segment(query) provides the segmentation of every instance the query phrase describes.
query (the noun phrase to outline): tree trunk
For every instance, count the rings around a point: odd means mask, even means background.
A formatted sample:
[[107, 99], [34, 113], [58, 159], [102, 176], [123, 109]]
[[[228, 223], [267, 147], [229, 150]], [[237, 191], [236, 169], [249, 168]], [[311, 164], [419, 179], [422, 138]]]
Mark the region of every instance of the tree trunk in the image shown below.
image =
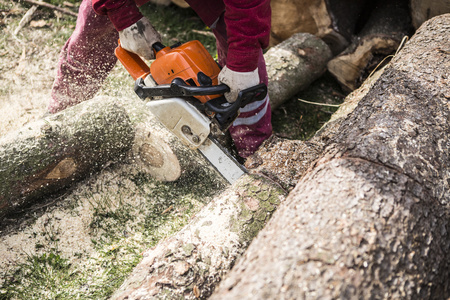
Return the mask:
[[160, 243], [156, 247], [145, 252], [142, 260], [117, 292], [113, 295], [111, 299], [145, 299], [154, 298], [177, 299], [188, 299], [205, 298], [210, 295], [219, 281], [232, 267], [236, 259], [240, 256], [257, 233], [265, 224], [281, 201], [285, 198], [285, 192], [271, 181], [256, 175], [242, 177], [230, 188], [214, 199], [181, 231], [174, 236]]
[[411, 29], [408, 7], [406, 1], [402, 0], [382, 0], [376, 2], [376, 6], [373, 10], [368, 20], [361, 31], [348, 48], [336, 57], [329, 61], [327, 67], [331, 74], [338, 80], [345, 90], [351, 91], [359, 87], [371, 72], [389, 55], [394, 53], [399, 46], [404, 36], [409, 36]]
[[293, 34], [301, 32], [314, 34], [323, 39], [330, 47], [334, 54], [341, 52], [347, 46], [351, 39], [360, 13], [364, 5], [364, 1], [354, 1], [350, 0], [340, 1], [314, 0], [271, 0], [272, 15], [271, 38], [271, 44], [275, 45], [291, 37]]
[[328, 46], [319, 38], [311, 34], [303, 33], [299, 33], [294, 35], [290, 38], [270, 49], [264, 55], [266, 62], [269, 80], [268, 88], [270, 97], [271, 109], [275, 109], [284, 102], [288, 100], [297, 93], [307, 87], [324, 73], [326, 69], [326, 65], [332, 55]]
[[228, 275], [211, 299], [303, 299], [307, 298], [384, 299], [447, 299], [450, 295], [449, 277], [450, 231], [449, 215], [450, 183], [447, 178], [450, 171], [449, 155], [450, 121], [449, 49], [450, 15], [446, 14], [425, 23], [407, 45], [393, 60], [354, 110], [340, 126], [335, 137], [328, 143], [325, 153], [306, 174]]
[[[4, 214], [31, 203], [62, 189], [98, 170], [110, 162], [124, 158], [132, 159], [137, 167], [158, 179], [172, 181], [180, 176], [182, 169], [189, 169], [193, 164], [209, 166], [200, 155], [184, 146], [156, 120], [140, 100], [124, 100], [97, 98], [83, 103], [56, 114], [26, 125], [23, 129], [8, 134], [0, 139], [0, 215]], [[211, 170], [211, 176], [218, 176], [215, 172]]]

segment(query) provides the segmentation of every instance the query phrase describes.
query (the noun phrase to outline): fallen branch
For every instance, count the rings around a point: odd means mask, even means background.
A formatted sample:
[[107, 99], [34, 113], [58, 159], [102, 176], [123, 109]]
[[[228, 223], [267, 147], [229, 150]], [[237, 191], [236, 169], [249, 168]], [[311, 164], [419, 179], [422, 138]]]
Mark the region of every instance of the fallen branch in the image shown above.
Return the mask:
[[29, 23], [32, 18], [33, 15], [37, 8], [36, 4], [35, 6], [34, 4], [25, 14], [20, 21], [16, 29], [14, 30], [13, 35], [16, 36], [21, 29], [27, 24]]
[[65, 14], [70, 15], [76, 17], [78, 17], [78, 14], [67, 9], [56, 6], [49, 3], [44, 2], [40, 1], [30, 0], [21, 0], [23, 1], [31, 4], [48, 8], [55, 10], [56, 10]]

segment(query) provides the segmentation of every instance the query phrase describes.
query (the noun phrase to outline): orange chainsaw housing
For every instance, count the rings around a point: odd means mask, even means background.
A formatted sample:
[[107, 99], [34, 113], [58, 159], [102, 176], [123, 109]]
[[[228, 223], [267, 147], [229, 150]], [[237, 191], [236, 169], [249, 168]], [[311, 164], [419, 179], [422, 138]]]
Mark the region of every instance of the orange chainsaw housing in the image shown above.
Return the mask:
[[[150, 74], [158, 85], [169, 84], [176, 78], [181, 78], [188, 84], [194, 86], [200, 86], [198, 79], [198, 73], [202, 72], [212, 80], [212, 85], [218, 85], [218, 75], [220, 72], [220, 68], [206, 49], [199, 41], [194, 40], [175, 47], [165, 47], [156, 52], [156, 58], [149, 68], [141, 58], [135, 54], [129, 52], [120, 47], [120, 41], [115, 53], [118, 58], [130, 74], [135, 80], [139, 78], [144, 78]], [[208, 95], [206, 96], [194, 96], [203, 103], [222, 95]]]

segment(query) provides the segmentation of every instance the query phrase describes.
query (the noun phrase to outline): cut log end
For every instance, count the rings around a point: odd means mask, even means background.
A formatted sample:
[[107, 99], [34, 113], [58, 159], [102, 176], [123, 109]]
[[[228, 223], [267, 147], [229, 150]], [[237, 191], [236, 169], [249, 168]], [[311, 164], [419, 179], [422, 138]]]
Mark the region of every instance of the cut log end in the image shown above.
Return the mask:
[[389, 37], [379, 37], [368, 37], [363, 39], [357, 44], [353, 50], [338, 56], [328, 62], [327, 67], [329, 72], [336, 78], [343, 88], [345, 90], [352, 91], [359, 87], [374, 69], [381, 67], [380, 63], [399, 46], [400, 42]]
[[141, 123], [136, 129], [135, 137], [131, 153], [136, 167], [149, 174], [157, 180], [168, 181], [174, 181], [180, 177], [181, 173], [181, 167], [178, 159], [168, 144], [151, 132], [153, 128], [148, 127], [146, 123]]

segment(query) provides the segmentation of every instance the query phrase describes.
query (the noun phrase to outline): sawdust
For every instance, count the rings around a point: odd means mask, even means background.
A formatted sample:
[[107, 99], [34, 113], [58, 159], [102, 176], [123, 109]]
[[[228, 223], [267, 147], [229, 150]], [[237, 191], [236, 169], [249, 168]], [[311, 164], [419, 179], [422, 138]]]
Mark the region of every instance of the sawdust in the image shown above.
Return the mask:
[[310, 166], [311, 162], [317, 158], [321, 152], [322, 148], [320, 143], [313, 143], [297, 140], [288, 140], [274, 135], [268, 139], [258, 151], [246, 161], [245, 166], [253, 173], [262, 174], [275, 181], [287, 190], [292, 190], [300, 178]]

